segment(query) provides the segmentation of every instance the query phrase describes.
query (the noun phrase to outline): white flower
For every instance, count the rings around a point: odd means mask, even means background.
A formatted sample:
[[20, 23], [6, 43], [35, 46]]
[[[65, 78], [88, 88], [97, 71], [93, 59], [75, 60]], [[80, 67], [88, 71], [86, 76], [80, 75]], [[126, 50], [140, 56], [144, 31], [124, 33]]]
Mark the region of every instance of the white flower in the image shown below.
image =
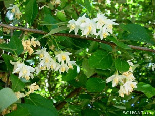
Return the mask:
[[124, 97], [124, 93], [125, 95], [127, 93], [124, 87], [125, 86], [120, 86], [119, 95], [119, 96]]
[[20, 18], [22, 14], [19, 9], [17, 5], [13, 5], [13, 7], [11, 7], [7, 8], [12, 10], [11, 11], [14, 15], [15, 13], [15, 18], [20, 19]]
[[124, 75], [120, 75], [117, 74], [113, 75], [106, 79], [106, 83], [110, 82], [111, 80], [112, 82], [112, 87], [117, 86], [117, 85], [119, 82], [123, 82], [123, 79], [126, 78]]
[[60, 61], [63, 65], [65, 60], [67, 62], [70, 61], [69, 55], [71, 55], [71, 53], [67, 52], [61, 52], [61, 53], [55, 56], [58, 60], [59, 63]]
[[40, 50], [36, 50], [38, 51], [33, 54], [38, 54], [40, 59], [41, 59], [47, 54], [46, 49], [47, 48], [44, 48]]
[[69, 24], [66, 26], [70, 28], [70, 29], [69, 33], [74, 30], [75, 34], [76, 35], [77, 35], [79, 28], [80, 27], [76, 25], [76, 21], [73, 19], [68, 22]]
[[43, 56], [42, 59], [40, 63], [40, 65], [47, 68], [48, 71], [50, 68], [50, 63], [53, 59], [51, 57], [48, 52], [45, 52], [44, 54], [44, 58]]
[[56, 72], [58, 69], [61, 75], [61, 72], [65, 72], [66, 71], [67, 72], [69, 68], [66, 64], [62, 64], [60, 65], [56, 68]]
[[23, 77], [27, 80], [31, 79], [30, 78], [30, 75], [32, 79], [33, 77], [31, 75], [31, 72], [34, 72], [35, 70], [33, 67], [25, 65], [24, 63], [18, 63], [16, 67], [18, 67], [12, 72], [15, 73], [19, 73], [19, 78]]
[[101, 28], [97, 35], [99, 35], [101, 39], [102, 41], [102, 39], [107, 37], [109, 34], [105, 26], [102, 28]]
[[105, 25], [106, 27], [108, 32], [112, 34], [112, 30], [113, 26], [111, 25], [118, 25], [118, 23], [112, 22], [116, 20], [117, 19], [110, 19], [112, 20], [108, 19], [105, 21]]
[[136, 83], [137, 85], [137, 82], [129, 81], [128, 81], [123, 85], [127, 93], [127, 95], [131, 93], [130, 92], [134, 91], [133, 90], [133, 88], [137, 88]]
[[85, 14], [81, 17], [79, 17], [75, 23], [78, 27], [79, 26], [84, 23], [86, 23], [86, 19], [89, 19], [84, 16], [87, 14]]
[[87, 18], [85, 23], [82, 23], [80, 26], [80, 27], [82, 31], [82, 35], [86, 35], [86, 37], [90, 34], [94, 35], [92, 34], [96, 35], [96, 25], [95, 21], [91, 20], [88, 18]]
[[126, 80], [129, 81], [135, 80], [135, 78], [132, 72], [128, 71], [126, 72], [124, 72], [123, 75], [126, 76]]
[[95, 25], [97, 25], [97, 29], [101, 29], [103, 25], [104, 25], [106, 20], [107, 20], [107, 17], [104, 16], [104, 14], [99, 14], [98, 12], [97, 17], [97, 18], [92, 19], [96, 22], [97, 20], [97, 24]]
[[75, 62], [77, 61], [71, 61], [67, 62], [68, 67], [71, 69], [73, 69], [73, 65], [77, 65], [76, 64]]
[[56, 69], [59, 65], [58, 63], [53, 60], [51, 60], [50, 63], [50, 69], [55, 71]]

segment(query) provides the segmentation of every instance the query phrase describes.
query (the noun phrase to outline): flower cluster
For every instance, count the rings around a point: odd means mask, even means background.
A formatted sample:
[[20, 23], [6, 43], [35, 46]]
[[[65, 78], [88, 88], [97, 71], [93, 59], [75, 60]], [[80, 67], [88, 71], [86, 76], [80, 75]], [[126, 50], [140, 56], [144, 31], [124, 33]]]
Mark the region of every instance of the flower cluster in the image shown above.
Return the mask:
[[85, 14], [86, 15], [85, 13], [83, 16], [78, 18], [76, 22], [74, 19], [73, 19], [68, 22], [69, 24], [66, 26], [70, 28], [70, 29], [69, 33], [70, 32], [74, 30], [76, 36], [77, 34], [79, 29], [80, 29], [82, 33], [82, 37], [84, 34], [86, 37], [91, 34], [92, 35], [100, 36], [101, 40], [104, 38], [105, 38], [109, 35], [113, 33], [112, 32], [113, 25], [119, 25], [113, 21], [115, 21], [115, 19], [109, 20], [111, 19], [107, 19], [107, 17], [103, 14], [97, 14], [97, 17], [93, 19], [86, 18]]
[[12, 10], [11, 11], [14, 15], [15, 13], [15, 18], [17, 18], [19, 20], [22, 14], [19, 9], [17, 5], [13, 5], [13, 7], [11, 7], [7, 8]]
[[30, 56], [33, 52], [34, 52], [31, 46], [36, 47], [36, 45], [40, 46], [40, 42], [37, 40], [35, 39], [37, 38], [33, 38], [30, 40], [31, 39], [26, 40], [22, 40], [22, 44], [24, 48], [24, 52], [28, 52]]
[[33, 54], [38, 54], [39, 56], [39, 58], [40, 62], [36, 68], [36, 72], [37, 74], [42, 70], [49, 70], [58, 71], [58, 69], [61, 75], [61, 72], [65, 72], [65, 71], [67, 72], [69, 68], [73, 68], [73, 65], [76, 65], [75, 61], [70, 61], [69, 55], [72, 53], [66, 52], [62, 52], [59, 54], [54, 57], [56, 58], [52, 58], [48, 52], [46, 52], [46, 48], [44, 48], [40, 50], [37, 50], [37, 52]]
[[137, 88], [136, 84], [138, 83], [136, 82], [135, 81], [135, 77], [134, 77], [132, 68], [133, 64], [132, 63], [128, 61], [128, 62], [130, 66], [130, 67], [129, 71], [125, 72], [121, 75], [116, 74], [111, 76], [112, 77], [107, 78], [106, 81], [107, 83], [111, 81], [112, 81], [112, 87], [114, 87], [118, 85], [118, 84], [120, 85], [119, 96], [124, 97], [124, 94], [129, 95], [133, 90], [133, 88]]

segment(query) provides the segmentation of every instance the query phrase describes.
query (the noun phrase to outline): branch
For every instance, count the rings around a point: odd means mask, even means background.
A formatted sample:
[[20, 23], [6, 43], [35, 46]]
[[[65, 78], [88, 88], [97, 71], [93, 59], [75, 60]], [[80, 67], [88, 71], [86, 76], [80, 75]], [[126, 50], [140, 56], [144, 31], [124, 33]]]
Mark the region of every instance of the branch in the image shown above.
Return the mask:
[[[65, 36], [75, 38], [89, 40], [103, 43], [107, 44], [113, 47], [113, 46], [117, 46], [116, 45], [115, 43], [102, 40], [96, 39], [89, 37], [85, 38], [87, 37], [82, 37], [79, 35], [70, 34], [64, 33], [56, 33], [52, 35], [59, 36]], [[35, 29], [31, 29], [20, 27], [13, 26], [0, 23], [0, 26], [3, 27], [7, 28], [11, 30], [19, 30], [29, 32], [41, 34], [47, 34], [47, 32], [40, 30]], [[150, 49], [143, 47], [136, 46], [128, 45], [131, 49], [141, 50], [144, 51], [155, 52], [155, 50], [151, 49]]]
[[[76, 95], [83, 89], [81, 88], [77, 88], [75, 89], [70, 93], [67, 95], [65, 99], [74, 97]], [[58, 110], [60, 110], [62, 107], [63, 109], [63, 107], [67, 102], [65, 100], [61, 102], [54, 107]]]

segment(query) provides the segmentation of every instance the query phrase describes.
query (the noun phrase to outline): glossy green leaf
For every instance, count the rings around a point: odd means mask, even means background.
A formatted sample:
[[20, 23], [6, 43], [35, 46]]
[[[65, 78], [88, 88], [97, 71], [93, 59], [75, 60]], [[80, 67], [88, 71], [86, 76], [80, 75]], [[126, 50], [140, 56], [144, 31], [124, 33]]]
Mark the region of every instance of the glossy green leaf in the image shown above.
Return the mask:
[[4, 89], [0, 90], [0, 112], [1, 112], [6, 108], [18, 100], [18, 99], [15, 94], [12, 90], [13, 89], [7, 88], [2, 88]]
[[12, 74], [11, 73], [10, 77], [12, 84], [12, 88], [14, 92], [18, 92], [19, 91], [25, 87], [25, 83], [24, 83], [16, 76]]
[[[53, 105], [52, 101], [43, 97], [38, 94], [33, 93], [31, 94], [26, 98], [25, 99], [25, 103], [28, 104], [35, 105], [31, 107], [39, 106], [38, 107], [39, 110], [40, 108], [40, 107], [45, 109], [51, 112], [52, 112], [53, 115], [50, 116], [58, 116], [58, 112], [57, 111]], [[29, 108], [28, 110], [30, 110]]]
[[131, 24], [123, 25], [122, 23], [121, 27], [128, 32], [126, 34], [125, 32], [123, 39], [137, 41], [143, 42], [152, 43], [152, 42], [149, 35], [148, 34], [145, 28], [137, 24]]
[[137, 85], [137, 89], [136, 87], [135, 90], [143, 92], [148, 98], [150, 98], [155, 95], [155, 88], [154, 88], [149, 84], [147, 84], [143, 82], [139, 82]]
[[68, 73], [67, 73], [63, 75], [62, 76], [62, 81], [71, 81], [72, 80], [76, 77], [78, 73], [77, 72], [77, 68], [75, 66], [74, 69], [69, 69]]
[[120, 59], [116, 59], [115, 61], [115, 65], [116, 69], [120, 71], [120, 72], [124, 72], [128, 71], [130, 66], [129, 65], [127, 61]]
[[88, 80], [86, 84], [86, 87], [89, 92], [99, 92], [103, 91], [103, 90], [105, 87], [105, 81], [100, 78], [92, 78], [88, 79]]
[[89, 61], [88, 62], [90, 67], [93, 68], [102, 69], [106, 69], [110, 68], [112, 64], [112, 60], [111, 55], [107, 52], [102, 50], [98, 50], [92, 54], [89, 58]]
[[13, 70], [13, 66], [10, 62], [11, 59], [13, 61], [14, 60], [12, 56], [6, 54], [2, 54], [2, 56], [7, 67], [8, 72], [9, 71], [12, 71]]
[[30, 1], [26, 4], [25, 9], [26, 9], [25, 12], [25, 18], [27, 22], [27, 24], [28, 22], [31, 26], [38, 13], [38, 7], [36, 1], [37, 0], [28, 0]]
[[70, 29], [66, 26], [62, 26], [51, 30], [48, 34], [44, 35], [43, 38], [48, 36], [59, 32], [65, 30]]

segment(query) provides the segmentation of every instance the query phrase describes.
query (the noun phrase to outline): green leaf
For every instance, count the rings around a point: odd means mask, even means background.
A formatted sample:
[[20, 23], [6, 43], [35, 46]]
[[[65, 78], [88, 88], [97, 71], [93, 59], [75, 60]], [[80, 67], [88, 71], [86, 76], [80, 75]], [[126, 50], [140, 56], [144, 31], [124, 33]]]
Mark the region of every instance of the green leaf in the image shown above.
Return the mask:
[[90, 12], [91, 12], [91, 9], [90, 0], [84, 0], [84, 4], [86, 9]]
[[136, 102], [139, 98], [139, 96], [137, 96], [135, 97], [126, 103], [126, 107], [127, 109], [131, 108], [131, 105], [135, 103], [136, 103]]
[[120, 71], [120, 72], [124, 72], [128, 71], [130, 66], [129, 66], [128, 62], [121, 59], [116, 59], [115, 61], [115, 65], [116, 69]]
[[91, 101], [92, 98], [90, 94], [80, 94], [79, 97], [81, 99], [90, 99]]
[[10, 113], [5, 115], [6, 116], [31, 116], [27, 109], [26, 108], [23, 108], [16, 110]]
[[92, 78], [88, 79], [88, 80], [86, 84], [86, 87], [89, 92], [101, 92], [105, 87], [105, 81], [101, 80], [103, 79], [97, 78]]
[[143, 42], [152, 43], [152, 40], [151, 42], [150, 37], [147, 32], [145, 28], [137, 24], [131, 24], [123, 25], [124, 24], [120, 25], [123, 29], [127, 31], [129, 33], [125, 33], [123, 39], [137, 41]]
[[15, 94], [12, 90], [13, 89], [7, 88], [2, 88], [4, 89], [0, 90], [0, 112], [1, 112], [6, 108], [18, 100], [18, 99]]
[[14, 4], [15, 0], [3, 0], [6, 8], [8, 8], [12, 5], [9, 4]]
[[119, 41], [113, 37], [108, 37], [108, 39], [110, 39], [112, 41], [118, 46], [124, 49], [132, 49], [130, 47], [122, 42]]
[[69, 28], [66, 26], [62, 26], [55, 29], [52, 29], [49, 33], [43, 36], [43, 38], [48, 36], [59, 32], [65, 30]]
[[69, 105], [68, 110], [71, 112], [80, 112], [81, 111], [81, 107], [78, 105]]
[[111, 52], [112, 51], [112, 47], [110, 45], [102, 43], [100, 43], [101, 48], [103, 49]]
[[[30, 115], [35, 116], [57, 116], [59, 115], [55, 115], [51, 110], [44, 108], [46, 107], [35, 106], [37, 105], [23, 104], [19, 104], [20, 107], [25, 108], [29, 111]], [[42, 101], [42, 103], [43, 103], [43, 102]]]
[[10, 48], [15, 49], [17, 49], [15, 51], [17, 55], [19, 55], [23, 52], [23, 48], [22, 41], [16, 36], [12, 36], [12, 37], [8, 45]]
[[99, 116], [97, 111], [92, 109], [86, 109], [82, 111], [82, 113], [83, 115], [81, 116]]
[[0, 48], [5, 50], [9, 52], [16, 53], [18, 55], [20, 55], [23, 51], [23, 46], [21, 40], [17, 38], [19, 37], [15, 36], [12, 36], [12, 38], [10, 40], [9, 44], [5, 44], [4, 42], [4, 44], [0, 44]]
[[95, 73], [94, 69], [89, 67], [88, 62], [87, 58], [86, 60], [85, 58], [82, 63], [82, 67], [85, 75], [89, 78], [91, 76]]
[[37, 15], [38, 11], [38, 7], [36, 1], [37, 0], [28, 0], [30, 1], [26, 4], [25, 9], [25, 18], [28, 24], [29, 23], [31, 26], [33, 22]]
[[58, 18], [60, 20], [64, 22], [66, 21], [66, 16], [63, 12], [59, 11], [56, 13], [56, 15]]
[[90, 53], [91, 53], [97, 50], [98, 48], [98, 42], [93, 41], [93, 42], [90, 43], [89, 52]]
[[102, 50], [98, 50], [92, 54], [89, 58], [89, 61], [88, 62], [90, 67], [100, 69], [107, 69], [111, 67], [112, 63], [112, 59], [111, 55], [107, 52]]
[[80, 75], [79, 76], [79, 84], [83, 86], [85, 86], [85, 85], [87, 81], [87, 76], [84, 74]]
[[[38, 94], [32, 93], [28, 96], [30, 97], [25, 98], [25, 103], [28, 104], [34, 105], [39, 107], [40, 108], [41, 107], [52, 112], [52, 114], [55, 114], [52, 116], [58, 116], [58, 112], [57, 111], [53, 105], [52, 101], [41, 96]], [[45, 113], [44, 115], [46, 116]], [[33, 105], [32, 107], [34, 107]], [[30, 110], [29, 108], [28, 110]]]
[[140, 82], [137, 84], [137, 88], [135, 88], [135, 90], [143, 92], [148, 98], [150, 98], [155, 95], [155, 88], [153, 88], [150, 84], [142, 83], [144, 82]]
[[126, 109], [126, 107], [125, 106], [121, 106], [113, 105], [115, 107], [119, 109], [127, 110]]
[[13, 66], [14, 65], [10, 64], [10, 60], [14, 60], [12, 56], [6, 54], [2, 54], [2, 56], [7, 67], [8, 72], [9, 71], [12, 71], [13, 70]]
[[24, 83], [16, 76], [12, 74], [11, 73], [10, 78], [12, 82], [12, 88], [14, 92], [20, 91], [21, 89], [25, 87], [25, 83]]
[[69, 69], [69, 70], [66, 74], [62, 75], [62, 81], [70, 81], [74, 79], [77, 75], [78, 73], [77, 72], [77, 68], [75, 66], [74, 69]]

